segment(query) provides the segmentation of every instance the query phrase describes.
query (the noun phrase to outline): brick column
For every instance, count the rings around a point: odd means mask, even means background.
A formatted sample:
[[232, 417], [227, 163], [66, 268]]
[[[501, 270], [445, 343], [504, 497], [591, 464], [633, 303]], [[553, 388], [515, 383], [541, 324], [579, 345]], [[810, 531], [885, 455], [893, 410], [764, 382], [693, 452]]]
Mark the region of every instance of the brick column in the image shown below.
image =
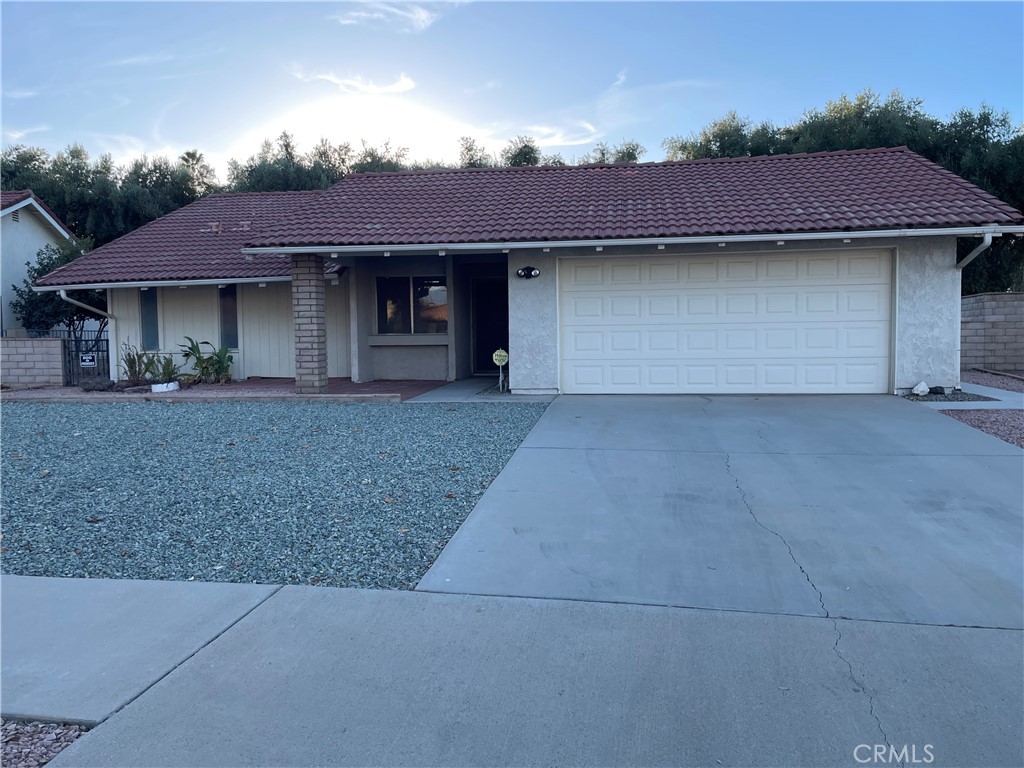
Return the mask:
[[327, 389], [327, 355], [325, 305], [325, 282], [323, 257], [318, 254], [297, 254], [292, 256], [292, 295], [295, 341], [295, 391], [300, 394], [324, 394]]

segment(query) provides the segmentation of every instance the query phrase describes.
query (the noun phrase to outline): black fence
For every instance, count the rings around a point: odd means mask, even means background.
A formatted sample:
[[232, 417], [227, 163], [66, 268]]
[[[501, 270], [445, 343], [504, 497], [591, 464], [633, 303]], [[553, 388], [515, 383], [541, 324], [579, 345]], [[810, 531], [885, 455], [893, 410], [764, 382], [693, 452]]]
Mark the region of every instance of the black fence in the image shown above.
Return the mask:
[[34, 338], [62, 338], [63, 362], [63, 377], [65, 386], [80, 386], [84, 378], [95, 378], [109, 380], [110, 372], [109, 341], [106, 331], [84, 330], [74, 334], [65, 329], [53, 329], [49, 330], [27, 330], [28, 336]]

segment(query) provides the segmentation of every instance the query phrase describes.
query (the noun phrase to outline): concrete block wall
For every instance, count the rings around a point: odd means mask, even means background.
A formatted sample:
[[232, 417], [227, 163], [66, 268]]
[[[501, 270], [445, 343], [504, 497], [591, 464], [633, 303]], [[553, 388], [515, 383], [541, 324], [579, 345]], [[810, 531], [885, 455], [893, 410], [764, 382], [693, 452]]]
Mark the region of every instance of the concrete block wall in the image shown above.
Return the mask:
[[63, 343], [61, 339], [45, 338], [0, 337], [0, 382], [12, 389], [63, 385]]
[[977, 367], [1019, 374], [1024, 374], [1024, 293], [987, 293], [963, 297], [961, 301], [961, 371]]

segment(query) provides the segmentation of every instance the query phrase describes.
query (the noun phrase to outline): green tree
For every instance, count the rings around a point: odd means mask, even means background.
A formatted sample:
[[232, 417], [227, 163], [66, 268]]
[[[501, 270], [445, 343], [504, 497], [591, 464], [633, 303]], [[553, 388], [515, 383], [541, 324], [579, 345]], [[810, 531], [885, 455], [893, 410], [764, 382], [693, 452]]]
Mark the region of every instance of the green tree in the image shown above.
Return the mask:
[[[903, 145], [964, 178], [1020, 210], [1024, 210], [1024, 129], [1014, 126], [1008, 114], [983, 104], [978, 110], [961, 109], [944, 121], [925, 113], [921, 100], [908, 98], [896, 90], [884, 99], [868, 89], [851, 99], [843, 95], [819, 109], [810, 109], [791, 125], [778, 127], [766, 122], [757, 125], [733, 112], [687, 137], [669, 137], [663, 144], [667, 159], [675, 160], [860, 149]], [[1024, 290], [1024, 239], [1005, 237], [997, 239], [990, 250], [967, 266], [962, 273], [962, 290], [964, 294], [992, 291]], [[961, 257], [976, 245], [975, 240], [963, 238], [958, 244]]]
[[509, 140], [506, 146], [501, 153], [501, 164], [510, 167], [518, 167], [535, 166], [539, 164], [541, 157], [541, 153], [538, 145], [532, 137], [524, 136], [518, 136]]
[[[99, 319], [99, 330], [106, 329], [107, 319], [64, 301], [56, 292], [36, 292], [32, 288], [35, 281], [54, 270], [71, 262], [93, 247], [89, 240], [78, 240], [71, 238], [56, 245], [48, 244], [37, 253], [35, 263], [26, 262], [28, 274], [21, 286], [11, 284], [14, 297], [9, 304], [15, 316], [27, 330], [48, 330], [59, 327], [67, 331], [72, 338], [82, 339], [85, 321]], [[69, 297], [104, 311], [106, 310], [106, 298], [105, 291], [68, 291]]]
[[361, 150], [352, 165], [352, 172], [357, 173], [380, 172], [391, 172], [405, 170], [407, 165], [408, 148], [392, 148], [390, 142], [386, 141], [378, 148], [363, 141]]
[[459, 168], [482, 168], [494, 166], [494, 161], [485, 148], [472, 138], [464, 136], [460, 138], [459, 143], [460, 147], [459, 162]]
[[635, 140], [623, 140], [619, 145], [612, 146], [603, 141], [597, 143], [591, 151], [579, 158], [578, 164], [604, 164], [637, 163], [646, 152], [645, 148]]

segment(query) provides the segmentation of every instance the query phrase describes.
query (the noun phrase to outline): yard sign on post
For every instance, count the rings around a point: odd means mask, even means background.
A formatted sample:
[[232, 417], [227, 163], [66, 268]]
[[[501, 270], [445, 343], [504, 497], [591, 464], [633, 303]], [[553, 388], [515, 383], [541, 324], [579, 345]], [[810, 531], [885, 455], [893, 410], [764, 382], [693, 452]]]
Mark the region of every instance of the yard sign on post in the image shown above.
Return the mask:
[[508, 363], [509, 357], [508, 352], [500, 348], [493, 353], [492, 358], [493, 362], [499, 367], [499, 392], [503, 394], [506, 390], [506, 384], [504, 372], [504, 366]]

